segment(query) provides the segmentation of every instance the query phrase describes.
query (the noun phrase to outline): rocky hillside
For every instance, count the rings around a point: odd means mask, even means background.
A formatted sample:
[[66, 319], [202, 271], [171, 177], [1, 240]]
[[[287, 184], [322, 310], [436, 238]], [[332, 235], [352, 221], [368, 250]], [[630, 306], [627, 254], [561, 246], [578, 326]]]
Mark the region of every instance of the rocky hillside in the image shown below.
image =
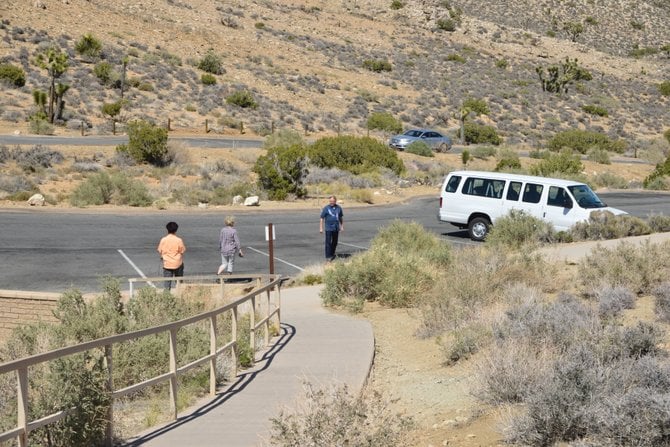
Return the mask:
[[[69, 85], [62, 125], [76, 130], [82, 120], [91, 126], [90, 133], [110, 133], [112, 128], [101, 112], [102, 104], [118, 101], [120, 94], [118, 79], [126, 56], [128, 88], [122, 119], [146, 118], [180, 128], [203, 132], [206, 120], [215, 131], [232, 132], [243, 123], [245, 131], [264, 135], [273, 128], [292, 127], [308, 133], [364, 133], [367, 116], [374, 111], [388, 111], [409, 126], [432, 126], [452, 131], [458, 124], [452, 115], [465, 97], [485, 98], [492, 113], [482, 121], [496, 127], [507, 143], [539, 146], [557, 131], [578, 128], [601, 131], [627, 140], [632, 147], [643, 148], [659, 138], [670, 122], [670, 97], [659, 94], [659, 83], [670, 80], [670, 4], [665, 0], [494, 1], [484, 0], [324, 0], [291, 1], [157, 0], [132, 1], [100, 0], [5, 0], [0, 6], [0, 61], [24, 68], [27, 80], [22, 88], [4, 88], [0, 100], [0, 119], [6, 128], [23, 127], [33, 110], [33, 89], [48, 89], [47, 74], [33, 63], [38, 51], [54, 44], [69, 54], [69, 68], [60, 80]], [[593, 80], [575, 82], [563, 96], [543, 91], [535, 68], [558, 64], [567, 57], [577, 58], [580, 66], [590, 72]], [[100, 59], [83, 58], [75, 50], [75, 44], [88, 32], [104, 44]], [[214, 85], [203, 85], [198, 65], [209, 52], [223, 63]], [[225, 101], [232, 93], [249, 91], [257, 106], [243, 108]], [[94, 70], [101, 61], [111, 64], [111, 78], [103, 82]], [[585, 113], [583, 106], [599, 106], [608, 116]]]

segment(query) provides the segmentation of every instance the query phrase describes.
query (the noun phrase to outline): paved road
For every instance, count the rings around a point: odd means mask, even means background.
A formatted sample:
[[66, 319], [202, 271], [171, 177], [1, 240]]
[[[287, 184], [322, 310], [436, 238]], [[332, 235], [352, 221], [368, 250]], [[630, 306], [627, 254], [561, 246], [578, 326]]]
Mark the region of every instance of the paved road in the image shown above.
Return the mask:
[[[127, 143], [128, 139], [127, 135], [119, 136], [51, 136], [29, 135], [0, 135], [0, 144], [11, 145], [34, 145], [55, 146], [59, 145], [74, 146], [115, 146]], [[262, 147], [263, 140], [255, 139], [237, 138], [220, 136], [204, 137], [181, 137], [169, 136], [169, 141], [181, 142], [189, 147], [212, 148], [257, 148]]]
[[[24, 210], [0, 210], [0, 257], [2, 264], [0, 271], [0, 289], [8, 289], [61, 292], [73, 286], [84, 292], [99, 291], [99, 278], [106, 275], [126, 279], [131, 277], [160, 275], [159, 259], [155, 249], [159, 239], [164, 235], [166, 222], [173, 219], [180, 224], [179, 234], [184, 238], [187, 248], [185, 263], [186, 274], [209, 274], [215, 272], [220, 260], [218, 252], [218, 235], [225, 213], [196, 209], [187, 213], [147, 211], [134, 212], [128, 215], [101, 214], [95, 211], [67, 212], [28, 208]], [[265, 240], [265, 225], [273, 223], [277, 234], [274, 248], [276, 273], [292, 276], [309, 266], [323, 262], [323, 240], [318, 231], [318, 216], [321, 204], [315, 202], [313, 210], [278, 212], [242, 209], [237, 214], [237, 227], [243, 244], [246, 248], [246, 256], [236, 262], [236, 273], [268, 271], [268, 246]], [[391, 206], [378, 206], [366, 208], [348, 208], [344, 202], [346, 229], [341, 236], [338, 255], [345, 257], [366, 249], [379, 229], [395, 219], [419, 222], [427, 229], [457, 245], [472, 244], [465, 231], [437, 221], [437, 198], [426, 197]], [[636, 216], [645, 217], [652, 213], [670, 215], [670, 195], [650, 192], [639, 193], [625, 192], [601, 194], [601, 198], [612, 206], [623, 209]]]

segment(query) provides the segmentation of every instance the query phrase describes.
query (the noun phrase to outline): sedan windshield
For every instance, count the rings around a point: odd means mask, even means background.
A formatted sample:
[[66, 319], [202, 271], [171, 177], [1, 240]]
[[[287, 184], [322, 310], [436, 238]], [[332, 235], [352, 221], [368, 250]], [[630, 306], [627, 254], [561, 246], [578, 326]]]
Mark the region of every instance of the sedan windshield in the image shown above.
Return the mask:
[[576, 185], [574, 186], [569, 186], [568, 188], [581, 208], [602, 208], [607, 207], [592, 190], [586, 185]]

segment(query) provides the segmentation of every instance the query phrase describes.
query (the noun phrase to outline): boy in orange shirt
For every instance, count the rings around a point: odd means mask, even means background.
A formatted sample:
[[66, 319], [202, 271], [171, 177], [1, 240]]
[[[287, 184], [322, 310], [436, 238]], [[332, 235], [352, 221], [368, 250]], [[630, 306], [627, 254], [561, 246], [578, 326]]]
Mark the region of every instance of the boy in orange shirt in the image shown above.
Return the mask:
[[[179, 277], [183, 276], [184, 267], [183, 260], [183, 254], [187, 250], [181, 238], [175, 235], [178, 229], [178, 224], [175, 222], [169, 222], [166, 226], [168, 234], [161, 239], [157, 249], [161, 257], [163, 268], [163, 277]], [[167, 290], [171, 290], [172, 281], [166, 281], [164, 286]]]

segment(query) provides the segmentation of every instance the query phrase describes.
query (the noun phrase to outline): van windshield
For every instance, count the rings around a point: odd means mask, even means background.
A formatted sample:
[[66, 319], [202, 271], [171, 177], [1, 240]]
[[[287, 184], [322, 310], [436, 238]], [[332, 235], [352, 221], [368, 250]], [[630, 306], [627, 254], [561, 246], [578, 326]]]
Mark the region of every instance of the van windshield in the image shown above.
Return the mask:
[[591, 190], [589, 186], [583, 184], [579, 185], [569, 186], [568, 188], [574, 197], [576, 201], [580, 207], [588, 209], [595, 208], [603, 208], [607, 206], [606, 204], [602, 202], [596, 194]]

